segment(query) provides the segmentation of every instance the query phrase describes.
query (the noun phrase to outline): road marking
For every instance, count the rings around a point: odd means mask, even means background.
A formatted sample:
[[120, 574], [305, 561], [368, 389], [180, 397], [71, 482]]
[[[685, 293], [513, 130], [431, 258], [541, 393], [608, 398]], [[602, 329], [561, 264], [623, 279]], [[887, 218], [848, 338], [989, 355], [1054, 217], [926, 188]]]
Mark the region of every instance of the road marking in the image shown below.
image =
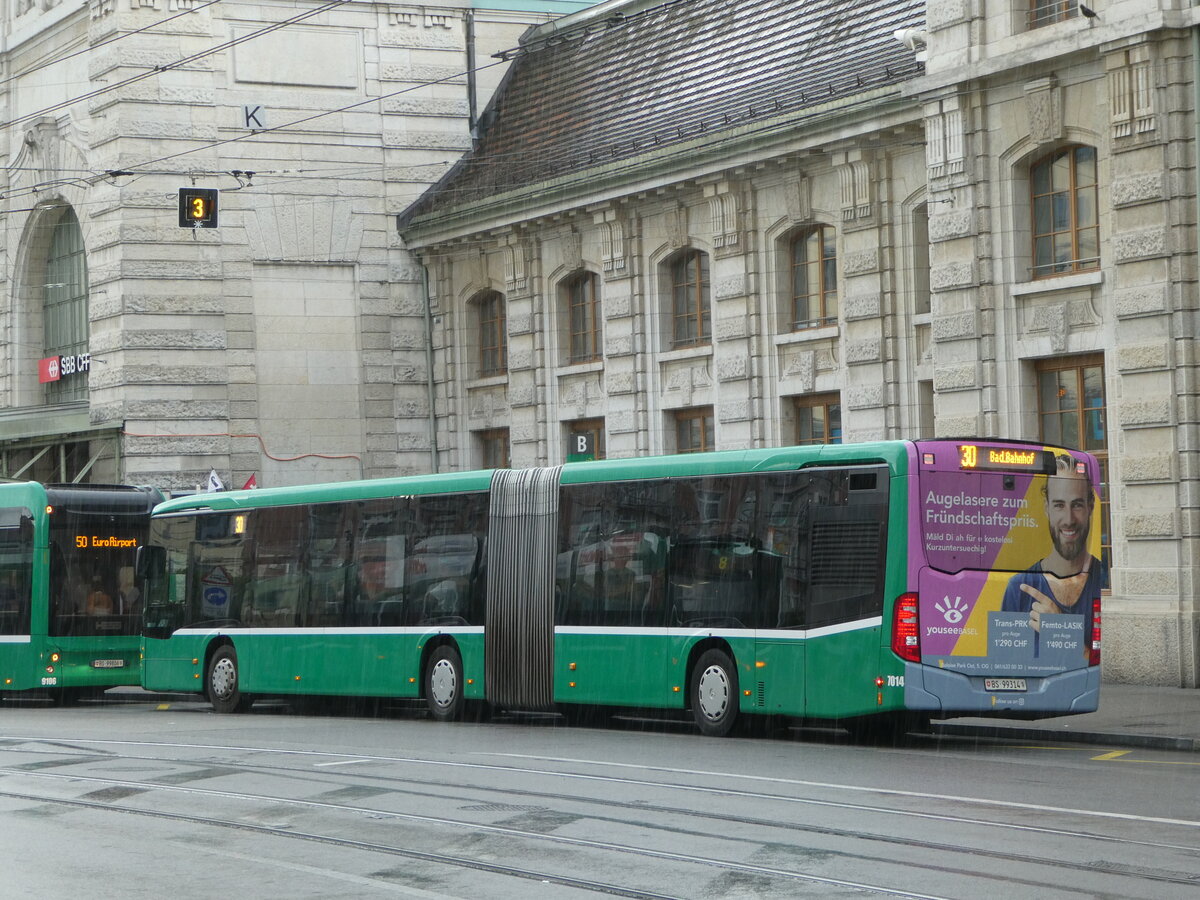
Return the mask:
[[155, 708], [159, 711], [166, 711], [171, 709], [170, 704], [160, 704]]
[[326, 767], [339, 766], [369, 762], [372, 760], [356, 758], [338, 761], [314, 763], [314, 767]]
[[1094, 761], [1118, 759], [1132, 751], [1126, 750], [1115, 750], [1092, 757]]

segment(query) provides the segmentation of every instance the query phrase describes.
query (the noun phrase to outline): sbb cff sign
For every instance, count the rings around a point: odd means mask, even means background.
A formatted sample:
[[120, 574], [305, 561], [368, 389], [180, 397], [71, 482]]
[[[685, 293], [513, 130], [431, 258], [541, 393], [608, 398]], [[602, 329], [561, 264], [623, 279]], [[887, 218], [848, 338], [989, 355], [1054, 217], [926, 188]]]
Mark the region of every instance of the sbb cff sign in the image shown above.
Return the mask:
[[40, 359], [39, 364], [39, 383], [46, 383], [59, 381], [64, 377], [80, 374], [85, 374], [90, 371], [90, 353], [56, 356]]
[[216, 228], [218, 224], [218, 197], [219, 193], [217, 189], [188, 188], [179, 188], [179, 227], [194, 228]]

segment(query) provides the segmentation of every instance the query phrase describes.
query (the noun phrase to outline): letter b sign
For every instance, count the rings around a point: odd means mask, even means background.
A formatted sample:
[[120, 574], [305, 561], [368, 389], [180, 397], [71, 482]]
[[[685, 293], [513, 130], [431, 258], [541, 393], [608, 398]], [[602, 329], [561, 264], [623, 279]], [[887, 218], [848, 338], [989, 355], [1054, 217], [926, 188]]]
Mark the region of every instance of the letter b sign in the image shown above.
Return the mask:
[[568, 440], [569, 444], [567, 458], [569, 462], [593, 460], [595, 456], [595, 436], [589, 432], [582, 434], [571, 434]]

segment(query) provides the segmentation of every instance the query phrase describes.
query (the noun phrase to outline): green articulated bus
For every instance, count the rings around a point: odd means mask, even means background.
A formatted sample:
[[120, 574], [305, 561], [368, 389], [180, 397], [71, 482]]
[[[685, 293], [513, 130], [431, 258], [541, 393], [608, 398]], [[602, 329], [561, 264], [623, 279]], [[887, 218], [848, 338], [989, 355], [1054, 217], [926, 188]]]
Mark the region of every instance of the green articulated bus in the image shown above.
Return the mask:
[[146, 543], [152, 508], [164, 498], [156, 489], [113, 485], [12, 483], [0, 484], [0, 699], [7, 693], [37, 691], [62, 702], [119, 685], [139, 685], [143, 595], [135, 571], [137, 550]]
[[290, 694], [422, 698], [435, 720], [455, 720], [467, 704], [576, 713], [596, 707], [688, 711], [704, 734], [726, 735], [739, 716], [774, 715], [868, 727], [963, 713], [1033, 717], [1094, 710], [1099, 690], [1099, 588], [1103, 580], [1096, 460], [1087, 454], [1012, 441], [972, 440], [826, 445], [574, 463], [552, 468], [485, 471], [189, 496], [166, 501], [155, 509], [149, 542], [138, 558], [147, 593], [142, 678], [149, 690], [203, 692], [218, 712], [244, 711], [255, 698]]

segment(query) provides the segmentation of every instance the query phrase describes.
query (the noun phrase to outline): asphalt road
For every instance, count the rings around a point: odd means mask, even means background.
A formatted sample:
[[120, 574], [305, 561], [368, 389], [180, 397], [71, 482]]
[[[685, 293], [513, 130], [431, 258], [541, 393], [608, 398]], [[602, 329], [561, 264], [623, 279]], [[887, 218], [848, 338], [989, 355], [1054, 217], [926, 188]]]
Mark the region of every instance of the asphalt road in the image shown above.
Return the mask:
[[765, 735], [706, 740], [684, 724], [620, 720], [607, 727], [568, 727], [555, 717], [503, 718], [488, 724], [438, 724], [411, 710], [295, 715], [282, 705], [257, 706], [247, 715], [218, 716], [200, 701], [87, 703], [71, 709], [11, 703], [0, 710], [0, 843], [5, 896], [204, 898], [216, 897], [637, 898], [947, 897], [1086, 897], [1193, 898], [1200, 880], [1200, 767], [1195, 754], [914, 736], [898, 747], [859, 746], [835, 732], [781, 730]]

